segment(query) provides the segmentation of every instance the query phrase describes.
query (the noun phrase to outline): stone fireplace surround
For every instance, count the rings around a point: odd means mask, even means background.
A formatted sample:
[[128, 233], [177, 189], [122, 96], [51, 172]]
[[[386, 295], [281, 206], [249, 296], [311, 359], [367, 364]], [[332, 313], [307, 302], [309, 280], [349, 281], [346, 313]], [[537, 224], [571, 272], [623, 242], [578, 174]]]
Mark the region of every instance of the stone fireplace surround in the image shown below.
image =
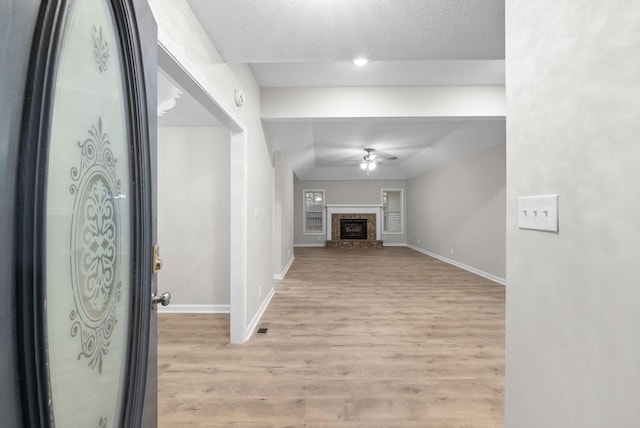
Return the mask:
[[[382, 247], [381, 232], [381, 223], [378, 219], [382, 218], [382, 205], [332, 205], [326, 204], [327, 218], [330, 222], [330, 227], [327, 228], [327, 247], [332, 248], [357, 247], [370, 247], [378, 248]], [[340, 240], [340, 219], [367, 219], [367, 239], [345, 240]]]

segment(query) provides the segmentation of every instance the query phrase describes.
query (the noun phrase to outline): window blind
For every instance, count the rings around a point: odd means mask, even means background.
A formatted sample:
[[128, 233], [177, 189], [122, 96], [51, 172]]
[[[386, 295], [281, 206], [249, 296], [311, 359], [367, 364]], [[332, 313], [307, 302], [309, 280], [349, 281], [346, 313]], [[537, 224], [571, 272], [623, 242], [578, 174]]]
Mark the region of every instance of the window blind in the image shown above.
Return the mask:
[[384, 232], [402, 232], [402, 210], [401, 191], [384, 191], [383, 194], [384, 222]]

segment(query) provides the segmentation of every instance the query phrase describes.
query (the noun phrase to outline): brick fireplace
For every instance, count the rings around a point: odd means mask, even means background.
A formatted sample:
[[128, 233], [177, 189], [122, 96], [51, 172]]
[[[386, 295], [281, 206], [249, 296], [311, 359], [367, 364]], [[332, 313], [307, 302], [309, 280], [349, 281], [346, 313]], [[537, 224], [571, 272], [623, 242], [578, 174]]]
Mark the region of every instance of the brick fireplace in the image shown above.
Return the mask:
[[[356, 247], [363, 248], [379, 248], [383, 245], [380, 236], [380, 225], [378, 219], [381, 215], [381, 206], [375, 205], [327, 205], [327, 217], [330, 221], [330, 227], [327, 231], [327, 247], [332, 248], [343, 248], [347, 247], [352, 248]], [[354, 220], [366, 220], [366, 239], [341, 239], [341, 228], [340, 221], [345, 219]]]

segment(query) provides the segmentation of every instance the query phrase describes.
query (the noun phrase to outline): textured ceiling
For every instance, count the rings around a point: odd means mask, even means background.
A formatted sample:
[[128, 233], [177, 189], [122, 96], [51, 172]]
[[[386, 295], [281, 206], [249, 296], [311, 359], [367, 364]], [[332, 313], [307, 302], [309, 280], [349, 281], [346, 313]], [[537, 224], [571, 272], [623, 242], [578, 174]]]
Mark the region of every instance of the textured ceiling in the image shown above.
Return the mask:
[[488, 0], [267, 0], [241, 1], [216, 0], [187, 0], [226, 62], [254, 63], [351, 61], [355, 56], [365, 56], [374, 61], [504, 59], [504, 1]]
[[461, 85], [504, 85], [505, 79], [504, 60], [435, 60], [431, 61], [397, 61], [371, 62], [365, 67], [355, 67], [352, 62], [293, 63], [259, 63], [250, 65], [261, 87], [312, 87], [353, 86], [406, 86]]
[[[261, 87], [309, 87], [475, 85], [504, 85], [504, 61], [505, 43], [504, 0], [186, 0], [226, 63], [249, 63]], [[300, 179], [361, 179], [357, 165], [365, 147], [373, 147], [386, 156], [398, 156], [376, 169], [376, 178], [408, 178], [452, 160], [504, 142], [504, 120], [493, 120], [449, 118], [374, 119], [370, 118], [311, 120], [297, 118], [264, 122], [275, 148], [284, 153]], [[350, 61], [361, 55], [371, 60], [366, 67], [355, 67]]]
[[[261, 87], [348, 86], [483, 85], [504, 85], [504, 0], [265, 0], [259, 1], [187, 0], [226, 62], [250, 64]], [[357, 57], [367, 57], [370, 62], [366, 71], [355, 69], [351, 61]]]

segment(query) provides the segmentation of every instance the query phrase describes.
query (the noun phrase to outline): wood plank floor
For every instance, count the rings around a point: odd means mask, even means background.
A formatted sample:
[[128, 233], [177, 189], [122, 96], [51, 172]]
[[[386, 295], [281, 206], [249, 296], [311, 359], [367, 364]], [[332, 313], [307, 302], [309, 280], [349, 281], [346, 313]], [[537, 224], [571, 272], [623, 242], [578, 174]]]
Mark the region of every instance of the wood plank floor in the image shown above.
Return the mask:
[[503, 427], [504, 345], [504, 287], [404, 247], [388, 247], [383, 249], [347, 249], [295, 248], [296, 258], [284, 280], [278, 282], [275, 295], [261, 322], [269, 326], [266, 334], [256, 335], [245, 345], [229, 345], [229, 315], [160, 314], [159, 319], [159, 424], [161, 428], [184, 427], [356, 427], [377, 428], [404, 427], [437, 428]]

